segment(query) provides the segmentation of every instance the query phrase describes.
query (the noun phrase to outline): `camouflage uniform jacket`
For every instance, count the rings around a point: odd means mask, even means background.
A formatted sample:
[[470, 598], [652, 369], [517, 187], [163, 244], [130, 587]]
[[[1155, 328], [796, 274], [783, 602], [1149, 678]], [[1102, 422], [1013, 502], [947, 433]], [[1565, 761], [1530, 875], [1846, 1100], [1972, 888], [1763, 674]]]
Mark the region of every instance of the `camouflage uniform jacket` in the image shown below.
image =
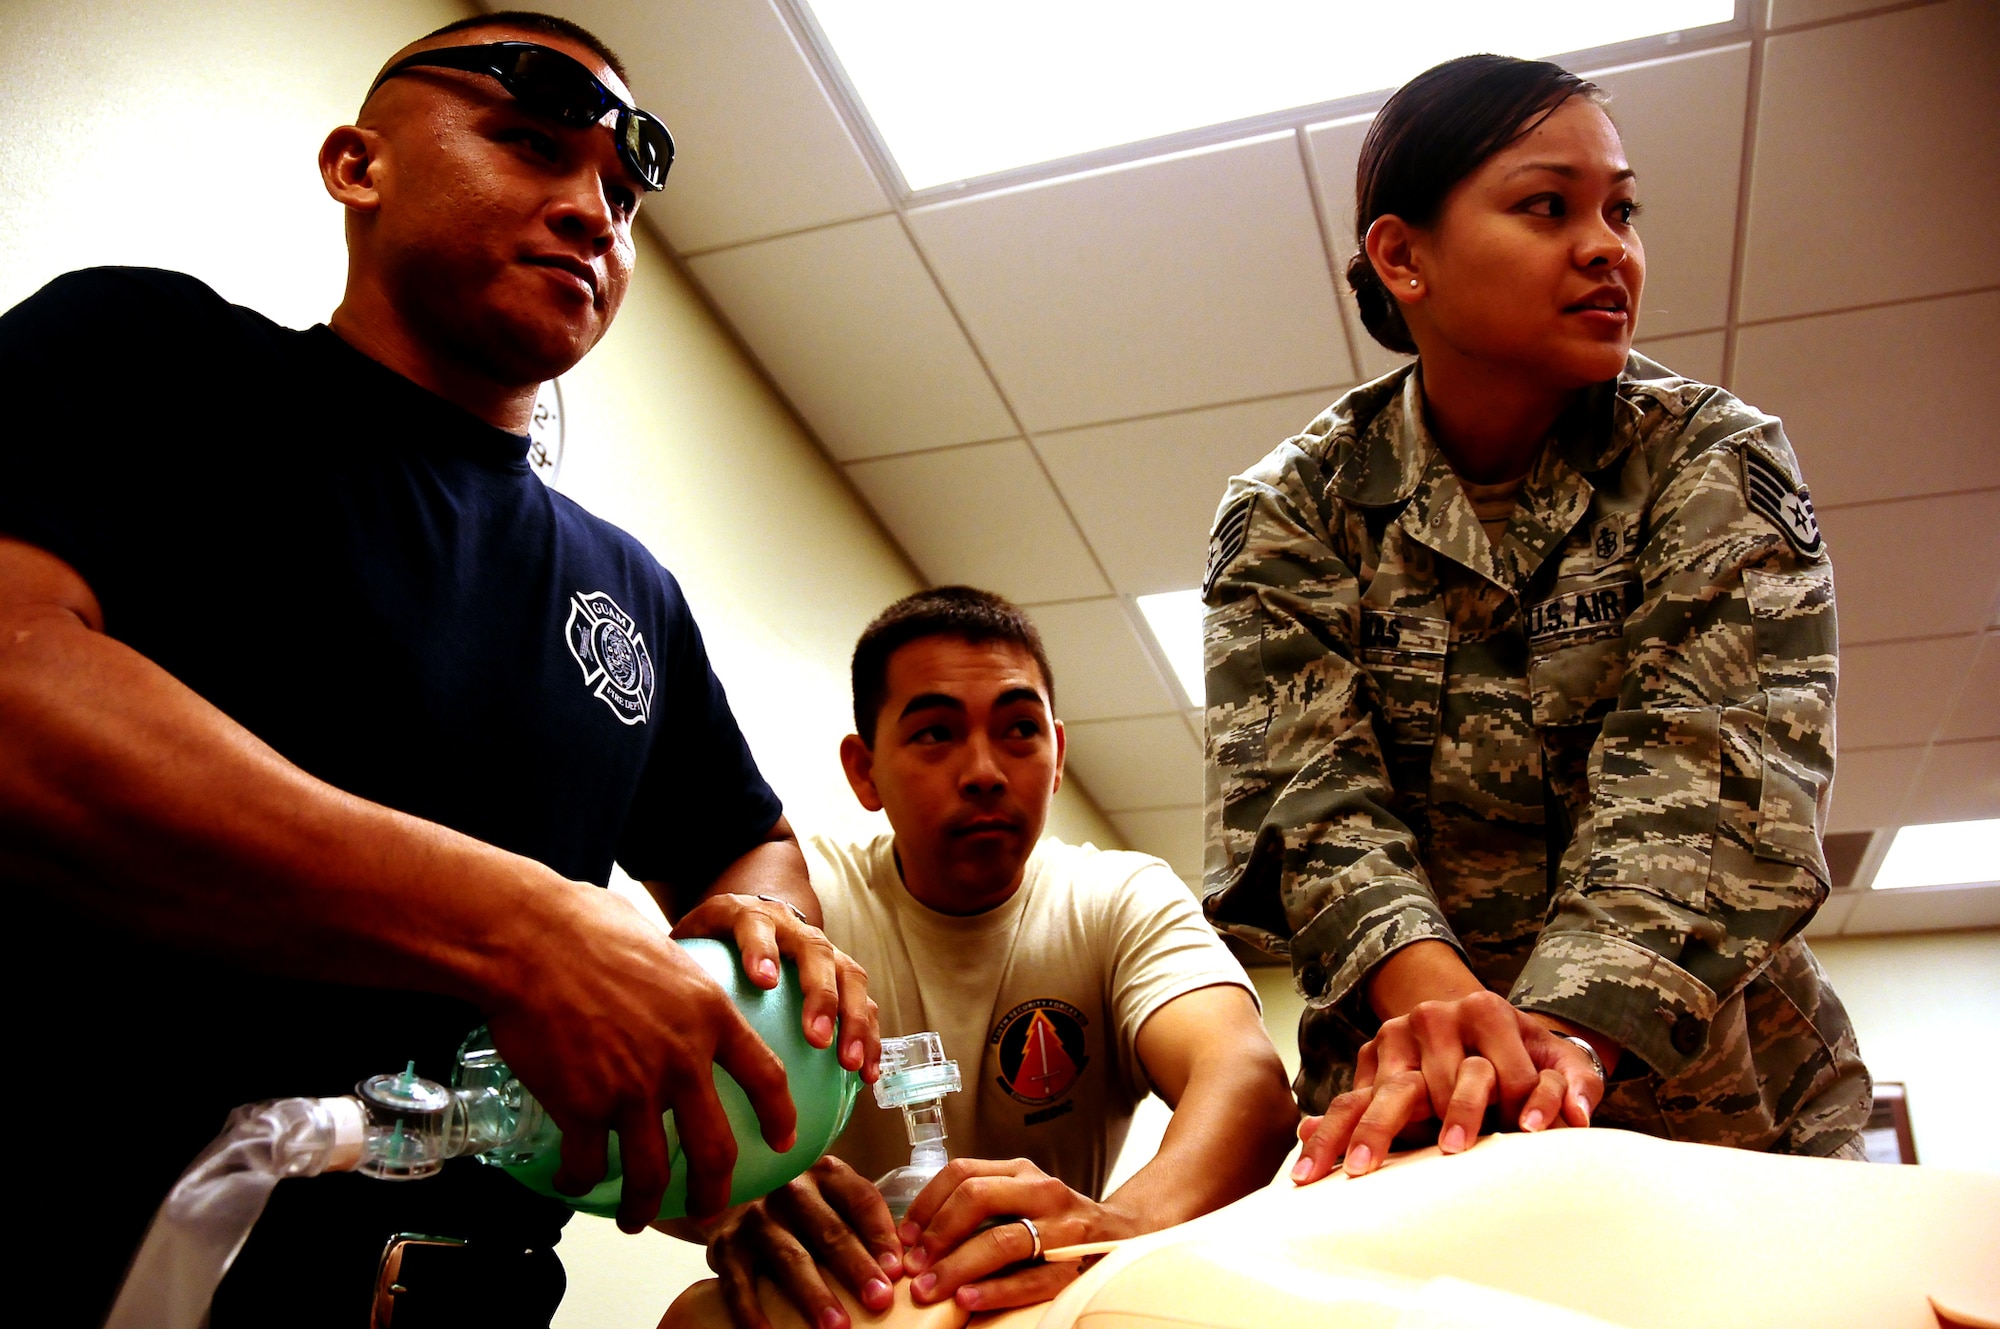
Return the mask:
[[1417, 376], [1408, 368], [1352, 391], [1226, 489], [1204, 584], [1207, 712], [1205, 909], [1216, 927], [1290, 960], [1302, 995], [1300, 1103], [1315, 1112], [1350, 1085], [1354, 1053], [1378, 1025], [1363, 992], [1370, 972], [1398, 948], [1429, 938], [1453, 945], [1480, 980], [1518, 1005], [1603, 1033], [1627, 1050], [1596, 1120], [1677, 1138], [1808, 1153], [1852, 1152], [1871, 1094], [1847, 1016], [1798, 934], [1829, 889], [1820, 838], [1832, 774], [1836, 643], [1831, 568], [1779, 421], [1634, 355], [1619, 379], [1587, 392], [1542, 448], [1502, 540], [1489, 542], [1453, 470], [1424, 430]]

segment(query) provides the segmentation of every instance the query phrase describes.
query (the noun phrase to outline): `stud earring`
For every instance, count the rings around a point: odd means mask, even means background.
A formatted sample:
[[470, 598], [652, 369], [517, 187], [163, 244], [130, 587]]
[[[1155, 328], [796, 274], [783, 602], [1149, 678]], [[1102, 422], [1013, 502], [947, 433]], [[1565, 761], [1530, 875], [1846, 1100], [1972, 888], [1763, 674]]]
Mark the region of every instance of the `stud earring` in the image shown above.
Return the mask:
[[1418, 279], [1414, 278], [1409, 280], [1409, 285], [1413, 288], [1418, 287], [1419, 283]]

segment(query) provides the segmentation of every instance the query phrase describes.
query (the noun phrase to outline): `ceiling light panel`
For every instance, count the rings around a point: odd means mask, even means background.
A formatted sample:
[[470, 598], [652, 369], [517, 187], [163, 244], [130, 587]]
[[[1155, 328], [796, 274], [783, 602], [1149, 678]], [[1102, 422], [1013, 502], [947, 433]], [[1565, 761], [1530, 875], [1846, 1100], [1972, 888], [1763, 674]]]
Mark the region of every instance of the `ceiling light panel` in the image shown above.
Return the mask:
[[1137, 596], [1137, 604], [1162, 654], [1170, 664], [1188, 705], [1195, 708], [1205, 705], [1205, 678], [1203, 640], [1203, 605], [1201, 593], [1195, 589]]
[[1239, 0], [1229, 5], [1158, 0], [809, 0], [810, 13], [912, 192], [1103, 149], [1393, 88], [1442, 59], [1487, 50], [1533, 57], [1582, 51], [1737, 21], [1736, 0], [1650, 0], [1607, 5], [1600, 0], [1544, 0], [1534, 5], [1496, 5], [1487, 0], [1407, 0], [1396, 6], [1331, 5], [1322, 0]]
[[1872, 884], [1878, 890], [1931, 886], [1977, 884], [2000, 881], [2000, 819], [1902, 826]]

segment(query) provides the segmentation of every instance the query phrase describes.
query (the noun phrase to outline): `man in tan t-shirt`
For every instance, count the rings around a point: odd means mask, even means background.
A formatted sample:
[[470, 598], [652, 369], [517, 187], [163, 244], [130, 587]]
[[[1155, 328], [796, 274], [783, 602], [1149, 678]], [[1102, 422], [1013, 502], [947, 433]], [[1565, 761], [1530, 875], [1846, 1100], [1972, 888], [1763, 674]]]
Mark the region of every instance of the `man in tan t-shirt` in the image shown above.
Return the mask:
[[[1063, 766], [1064, 732], [1052, 712], [1052, 678], [1036, 631], [1021, 610], [986, 592], [952, 586], [910, 596], [882, 613], [857, 644], [853, 668], [857, 733], [844, 740], [840, 756], [862, 805], [886, 811], [892, 832], [860, 844], [813, 839], [806, 852], [830, 938], [867, 970], [885, 1036], [937, 1030], [966, 1087], [944, 1101], [951, 1162], [916, 1198], [899, 1228], [871, 1180], [911, 1159], [901, 1115], [863, 1102], [827, 1157], [787, 1189], [733, 1212], [705, 1231], [723, 1302], [740, 1329], [764, 1329], [755, 1279], [769, 1276], [817, 1329], [844, 1329], [849, 1317], [830, 1288], [837, 1281], [865, 1308], [887, 1307], [895, 1278], [910, 1277], [910, 1299], [987, 1310], [1047, 1300], [1076, 1276], [1076, 1263], [1040, 1263], [1041, 1249], [1128, 1236], [1187, 1221], [1267, 1183], [1294, 1140], [1297, 1112], [1244, 972], [1203, 921], [1191, 893], [1160, 859], [1039, 839]], [[1157, 1156], [1109, 1197], [1101, 1193], [1137, 1105], [1150, 1089], [1175, 1109]], [[675, 1305], [683, 1315], [715, 1296], [704, 1291]]]

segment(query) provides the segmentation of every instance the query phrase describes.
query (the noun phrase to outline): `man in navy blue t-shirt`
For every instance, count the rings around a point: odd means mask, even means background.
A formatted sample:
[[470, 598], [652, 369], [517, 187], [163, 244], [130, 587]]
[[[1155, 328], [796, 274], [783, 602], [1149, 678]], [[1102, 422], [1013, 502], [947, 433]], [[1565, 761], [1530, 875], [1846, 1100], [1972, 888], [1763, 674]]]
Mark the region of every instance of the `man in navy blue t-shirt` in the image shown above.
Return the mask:
[[[637, 541], [542, 486], [525, 461], [536, 387], [574, 365], [608, 329], [631, 278], [635, 208], [663, 178], [662, 135], [632, 113], [618, 62], [582, 29], [534, 15], [470, 19], [412, 45], [320, 153], [326, 189], [346, 210], [349, 282], [328, 326], [289, 331], [174, 272], [102, 268], [63, 276], [0, 318], [0, 394], [11, 407], [0, 463], [0, 877], [18, 917], [9, 965], [16, 1114], [43, 1121], [50, 1148], [17, 1147], [16, 1191], [64, 1245], [36, 1281], [63, 1289], [38, 1319], [97, 1324], [156, 1203], [233, 1105], [265, 1097], [336, 1093], [407, 1060], [445, 1080], [458, 1041], [480, 1022], [565, 1131], [565, 1180], [580, 1189], [603, 1174], [607, 1130], [619, 1132], [628, 1230], [649, 1218], [668, 1179], [661, 1112], [677, 1113], [695, 1209], [722, 1208], [733, 1147], [710, 1080], [717, 1063], [747, 1089], [771, 1144], [786, 1146], [795, 1121], [781, 1065], [715, 985], [631, 907], [602, 890], [615, 861], [654, 890], [682, 934], [733, 937], [753, 980], [772, 985], [780, 953], [796, 958], [807, 990], [806, 1035], [855, 1069], [874, 1060], [874, 1020], [859, 970], [825, 941], [799, 849], [734, 720], [677, 583]], [[565, 1213], [494, 1170], [455, 1164], [421, 1186], [389, 1186], [347, 1175], [284, 1183], [215, 1302], [214, 1323], [364, 1324], [385, 1240], [403, 1231], [467, 1241], [411, 1277], [395, 1323], [546, 1324], [563, 1282], [551, 1250]]]

